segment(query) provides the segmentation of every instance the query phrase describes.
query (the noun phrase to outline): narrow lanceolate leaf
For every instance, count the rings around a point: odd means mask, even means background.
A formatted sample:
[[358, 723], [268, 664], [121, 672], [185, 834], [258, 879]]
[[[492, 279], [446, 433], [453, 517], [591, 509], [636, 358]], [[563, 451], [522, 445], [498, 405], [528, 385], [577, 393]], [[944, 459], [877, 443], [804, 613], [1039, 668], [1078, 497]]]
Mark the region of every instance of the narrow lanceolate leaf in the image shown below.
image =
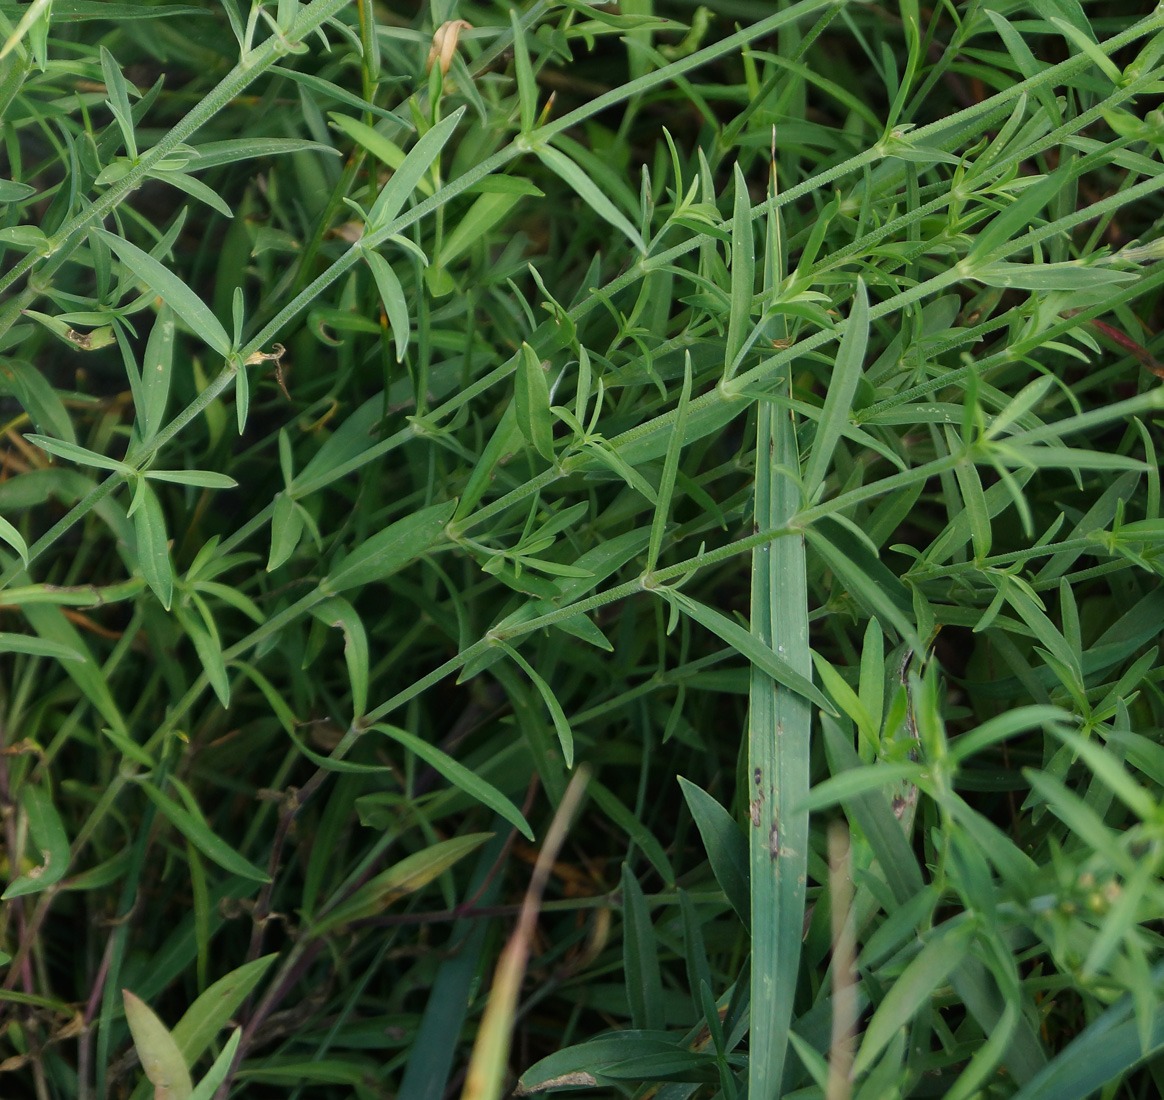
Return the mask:
[[333, 593], [381, 579], [399, 569], [428, 549], [436, 542], [456, 507], [455, 500], [427, 508], [396, 522], [367, 540], [347, 557], [334, 573], [321, 582], [320, 590]]
[[463, 488], [454, 518], [454, 524], [468, 515], [491, 487], [496, 475], [498, 466], [509, 456], [519, 452], [523, 435], [517, 423], [516, 400], [510, 402], [500, 417], [489, 441], [481, 452], [476, 464]]
[[[489, 192], [479, 196], [464, 217], [444, 240], [437, 261], [441, 266], [449, 265], [478, 242], [485, 241], [489, 232], [504, 220], [521, 198], [521, 193], [499, 193]], [[534, 193], [540, 196], [541, 192], [533, 189]], [[483, 182], [491, 182], [488, 176]], [[499, 177], [506, 180], [511, 177]]]
[[926, 775], [924, 765], [911, 763], [879, 763], [845, 771], [817, 784], [806, 797], [791, 805], [793, 811], [804, 809], [813, 812], [844, 802], [871, 791], [880, 790], [904, 780], [914, 782]]
[[220, 1030], [227, 1025], [239, 1007], [265, 974], [277, 956], [270, 954], [240, 966], [209, 986], [194, 1002], [173, 1029], [172, 1036], [188, 1064], [192, 1064], [205, 1052]]
[[250, 378], [245, 364], [239, 368], [235, 379], [236, 421], [239, 435], [243, 436], [249, 413], [250, 399]]
[[524, 29], [521, 25], [518, 9], [512, 8], [510, 13], [513, 36], [514, 68], [517, 82], [520, 112], [521, 134], [527, 134], [532, 130], [535, 120], [537, 100], [537, 89]]
[[242, 1036], [242, 1028], [236, 1028], [209, 1070], [191, 1094], [188, 1100], [211, 1100], [224, 1079], [232, 1064]]
[[538, 691], [550, 712], [561, 747], [566, 768], [572, 768], [574, 755], [573, 732], [561, 706], [549, 685], [520, 653], [504, 643], [499, 643], [500, 647], [523, 669]]
[[339, 597], [330, 597], [311, 608], [312, 615], [326, 624], [340, 629], [344, 636], [344, 654], [352, 690], [353, 704], [353, 722], [359, 720], [366, 711], [369, 670], [369, 653], [366, 632], [358, 614], [351, 604]]
[[620, 829], [626, 833], [634, 845], [639, 847], [663, 880], [669, 890], [675, 886], [675, 873], [664, 847], [642, 820], [609, 788], [592, 778], [589, 782], [588, 789], [593, 800], [607, 817]]
[[549, 146], [541, 146], [534, 151], [543, 164], [557, 175], [589, 205], [598, 215], [625, 235], [639, 252], [646, 252], [646, 247], [641, 236], [627, 218], [576, 163], [560, 151]]
[[666, 453], [663, 472], [659, 487], [652, 526], [645, 573], [652, 573], [657, 563], [665, 532], [677, 473], [680, 453], [684, 442], [692, 383], [692, 367], [690, 353], [685, 354], [684, 377], [680, 395], [674, 431]]
[[523, 436], [543, 458], [552, 461], [554, 456], [552, 429], [553, 418], [550, 409], [549, 389], [545, 371], [537, 354], [528, 343], [523, 343], [515, 375], [515, 402], [517, 422]]
[[110, 458], [68, 441], [35, 434], [28, 434], [24, 438], [29, 442], [50, 454], [79, 464], [121, 473], [126, 476], [130, 476], [135, 472], [133, 467], [123, 462]]
[[126, 266], [147, 288], [155, 293], [209, 346], [224, 357], [230, 354], [231, 342], [226, 331], [208, 307], [184, 282], [157, 260], [135, 245], [105, 230], [97, 231]]
[[271, 527], [271, 546], [266, 569], [269, 572], [278, 568], [288, 560], [298, 545], [304, 528], [304, 523], [301, 507], [285, 490], [277, 496], [274, 505]]
[[52, 437], [64, 441], [75, 442], [75, 433], [69, 413], [65, 407], [57, 390], [53, 388], [43, 374], [31, 364], [5, 356], [0, 365], [0, 394], [13, 396], [24, 407], [37, 431], [48, 434]]
[[[249, 135], [244, 138], [206, 142], [191, 149], [188, 167], [191, 172], [226, 165], [233, 165], [242, 160], [303, 152], [338, 157], [344, 155], [333, 145], [309, 140], [289, 138], [266, 138]], [[271, 66], [270, 70], [316, 91], [322, 92], [323, 96], [372, 113], [402, 129], [409, 130], [414, 129], [410, 121], [366, 101], [333, 83], [308, 74], [279, 66]], [[328, 116], [338, 123], [339, 117], [330, 111]]]
[[[738, 623], [719, 612], [688, 597], [683, 593], [672, 589], [659, 591], [668, 601], [675, 604], [690, 617], [714, 633], [777, 683], [789, 688], [809, 701], [831, 713], [832, 706], [818, 688], [813, 685], [808, 675], [792, 664], [789, 658], [792, 651], [783, 638], [777, 646], [768, 646], [759, 641]], [[811, 670], [811, 662], [806, 649], [805, 667]], [[789, 539], [782, 539], [770, 544], [772, 549]]]
[[109, 96], [107, 103], [122, 131], [126, 154], [131, 158], [136, 158], [137, 154], [129, 97], [129, 87], [115, 58], [103, 45], [100, 49], [100, 57], [103, 77]]
[[369, 213], [369, 226], [374, 231], [385, 226], [395, 218], [422, 177], [433, 165], [461, 119], [466, 108], [460, 107], [422, 136], [408, 153], [403, 162], [384, 187]]
[[805, 492], [810, 501], [824, 479], [832, 460], [834, 451], [849, 418], [853, 400], [862, 371], [869, 335], [869, 314], [868, 297], [863, 280], [858, 276], [852, 308], [837, 354], [822, 415], [818, 424], [815, 442], [804, 474]]
[[34, 636], [0, 631], [0, 653], [15, 652], [51, 657], [58, 660], [83, 661], [88, 660], [84, 654], [72, 648], [47, 639]]
[[25, 541], [17, 529], [8, 521], [0, 517], [0, 538], [9, 544], [12, 548], [16, 550], [24, 564], [28, 564], [28, 551]]
[[852, 537], [851, 531], [832, 517], [827, 517], [807, 529], [807, 537], [815, 552], [822, 558], [859, 604], [877, 617], [883, 626], [891, 624], [917, 653], [923, 648], [910, 614], [903, 586], [862, 543]]
[[349, 924], [353, 921], [375, 916], [397, 900], [423, 887], [491, 837], [493, 833], [474, 833], [441, 842], [413, 854], [365, 883], [349, 900], [321, 918], [312, 930], [315, 935]]
[[370, 249], [364, 249], [363, 255], [373, 275], [393, 335], [397, 363], [403, 359], [409, 342], [411, 327], [407, 304], [399, 279], [389, 263], [378, 253]]
[[203, 607], [186, 608], [180, 603], [173, 609], [183, 629], [189, 637], [195, 648], [205, 674], [220, 701], [224, 707], [229, 706], [230, 696], [229, 679], [223, 654], [221, 641], [213, 618], [208, 611], [203, 614]]
[[143, 396], [142, 422], [140, 426], [142, 441], [148, 443], [162, 426], [168, 400], [172, 373], [174, 340], [174, 323], [171, 309], [163, 304], [155, 320], [147, 342], [143, 364], [141, 384]]
[[266, 873], [247, 860], [214, 833], [202, 818], [188, 811], [147, 780], [139, 780], [140, 785], [150, 799], [170, 822], [197, 848], [206, 856], [231, 873], [262, 882], [271, 881]]
[[526, 838], [533, 842], [534, 833], [521, 811], [496, 787], [434, 745], [406, 731], [387, 724], [377, 724], [369, 728], [384, 734], [397, 742], [430, 765], [454, 785], [492, 810], [519, 829]]
[[[24, 604], [21, 609], [24, 616], [39, 636], [41, 641], [68, 651], [74, 655], [63, 667], [88, 702], [117, 733], [129, 739], [128, 725], [112, 695], [108, 679], [104, 676], [100, 665], [90, 653], [84, 639], [59, 607], [40, 604]], [[19, 651], [29, 651], [13, 645]]]
[[706, 791], [682, 777], [678, 777], [681, 788], [704, 845], [712, 871], [727, 899], [747, 927], [750, 923], [749, 872], [748, 844], [732, 816]]
[[1030, 264], [997, 261], [973, 268], [972, 278], [986, 286], [1035, 290], [1074, 290], [1131, 282], [1139, 277], [1136, 273], [1086, 266], [1074, 261], [1056, 263]]
[[231, 489], [238, 487], [238, 482], [227, 475], [211, 471], [191, 470], [163, 470], [151, 469], [144, 474], [147, 479], [204, 488], [223, 489]]
[[393, 141], [372, 127], [356, 119], [337, 112], [329, 112], [329, 117], [334, 125], [391, 168], [396, 169], [402, 165], [406, 157], [404, 151]]
[[154, 1086], [154, 1100], [189, 1100], [193, 1091], [193, 1085], [185, 1059], [170, 1033], [162, 1022], [144, 1002], [130, 991], [122, 989], [127, 1022], [145, 1075]]
[[629, 868], [624, 864], [622, 874], [624, 969], [631, 1012], [632, 1028], [658, 1031], [664, 1027], [663, 996], [656, 940], [648, 906], [642, 890]]
[[36, 893], [59, 881], [67, 872], [70, 856], [70, 848], [63, 824], [49, 794], [43, 787], [29, 784], [23, 789], [23, 805], [31, 838], [41, 854], [41, 864], [19, 877], [8, 886], [0, 900], [9, 900], [16, 897]]
[[967, 272], [975, 271], [989, 261], [993, 252], [1005, 248], [1026, 224], [1036, 218], [1042, 210], [1062, 189], [1066, 182], [1069, 169], [1065, 166], [1057, 172], [1045, 177], [1023, 190], [1018, 198], [993, 219], [977, 236], [973, 247], [963, 262]]
[[920, 952], [893, 983], [870, 1021], [853, 1064], [853, 1072], [856, 1076], [867, 1070], [900, 1028], [908, 1024], [922, 1006], [956, 969], [969, 951], [975, 932], [973, 923], [967, 920], [954, 925], [948, 924], [936, 931]]
[[170, 608], [173, 590], [173, 574], [170, 559], [164, 514], [157, 496], [144, 478], [138, 483], [142, 501], [133, 516], [137, 541], [138, 559], [143, 578], [166, 610]]
[[755, 276], [755, 243], [751, 220], [751, 206], [746, 180], [737, 162], [734, 170], [735, 200], [732, 233], [731, 260], [731, 295], [728, 334], [725, 351], [724, 378], [729, 381], [738, 366], [735, 361], [748, 335]]
[[[1013, 1096], [1013, 1100], [1085, 1100], [1098, 1094], [1100, 1089], [1147, 1058], [1157, 1056], [1164, 1047], [1164, 1029], [1161, 1025], [1159, 1009], [1150, 1017], [1153, 1027], [1148, 1043], [1144, 1042], [1135, 1019], [1133, 996], [1125, 995], [1101, 1013]], [[1143, 976], [1157, 989], [1164, 976], [1164, 966], [1157, 964]]]

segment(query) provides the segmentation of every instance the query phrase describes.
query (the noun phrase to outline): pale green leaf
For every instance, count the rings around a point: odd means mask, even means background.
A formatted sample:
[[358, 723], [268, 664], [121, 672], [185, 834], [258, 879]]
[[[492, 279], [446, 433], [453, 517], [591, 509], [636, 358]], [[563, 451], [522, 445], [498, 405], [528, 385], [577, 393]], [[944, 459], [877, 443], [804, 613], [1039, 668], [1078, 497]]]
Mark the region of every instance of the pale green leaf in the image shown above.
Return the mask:
[[194, 1089], [186, 1062], [172, 1036], [161, 1021], [146, 1004], [130, 991], [122, 989], [127, 1022], [145, 1075], [155, 1087], [155, 1100], [189, 1100]]

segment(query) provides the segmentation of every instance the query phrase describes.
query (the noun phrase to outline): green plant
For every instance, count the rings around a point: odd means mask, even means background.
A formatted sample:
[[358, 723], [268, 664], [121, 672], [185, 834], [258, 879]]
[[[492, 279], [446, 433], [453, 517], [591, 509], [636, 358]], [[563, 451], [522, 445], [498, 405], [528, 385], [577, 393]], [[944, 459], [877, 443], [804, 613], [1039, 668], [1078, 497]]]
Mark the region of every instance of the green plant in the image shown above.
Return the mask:
[[[527, 1091], [567, 1085], [646, 1095], [1053, 1097], [1158, 1089], [1161, 870], [1160, 491], [1154, 436], [1164, 398], [1155, 354], [1160, 118], [1164, 13], [1062, 0], [1021, 4], [723, 3], [679, 21], [644, 0], [614, 10], [573, 0], [497, 10], [438, 0], [416, 17], [370, 3], [38, 3], [3, 18], [0, 94], [8, 178], [0, 181], [0, 383], [8, 419], [0, 520], [4, 852], [4, 1095], [99, 1097], [147, 1094], [431, 1097], [455, 1088], [492, 1100], [506, 1075], [503, 1041], [470, 1049], [474, 1032], [518, 1038], [510, 1063]], [[558, 862], [543, 858], [509, 949], [503, 943], [530, 876], [524, 838], [565, 835], [582, 762], [592, 774]]]

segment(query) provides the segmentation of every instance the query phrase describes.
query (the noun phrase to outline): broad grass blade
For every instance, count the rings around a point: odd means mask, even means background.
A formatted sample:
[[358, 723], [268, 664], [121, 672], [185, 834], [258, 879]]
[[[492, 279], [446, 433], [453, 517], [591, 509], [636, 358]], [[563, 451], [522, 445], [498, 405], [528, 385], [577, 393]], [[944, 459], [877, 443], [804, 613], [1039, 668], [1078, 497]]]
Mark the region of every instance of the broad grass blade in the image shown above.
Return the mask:
[[[787, 691], [758, 663], [753, 661], [749, 698], [747, 783], [748, 787], [752, 949], [748, 1095], [759, 1099], [780, 1096], [801, 955], [808, 852], [808, 811], [789, 808], [808, 794], [811, 714], [807, 690]], [[811, 687], [812, 665], [809, 644], [807, 576], [804, 537], [795, 534], [756, 549], [752, 556], [750, 622], [753, 641]], [[760, 530], [788, 523], [800, 506], [802, 489], [793, 475], [800, 469], [796, 425], [790, 412], [761, 401], [757, 414], [754, 524]], [[783, 271], [777, 214], [771, 207], [768, 214], [764, 284], [771, 289]], [[788, 367], [778, 386], [783, 393], [791, 390], [791, 373]]]

